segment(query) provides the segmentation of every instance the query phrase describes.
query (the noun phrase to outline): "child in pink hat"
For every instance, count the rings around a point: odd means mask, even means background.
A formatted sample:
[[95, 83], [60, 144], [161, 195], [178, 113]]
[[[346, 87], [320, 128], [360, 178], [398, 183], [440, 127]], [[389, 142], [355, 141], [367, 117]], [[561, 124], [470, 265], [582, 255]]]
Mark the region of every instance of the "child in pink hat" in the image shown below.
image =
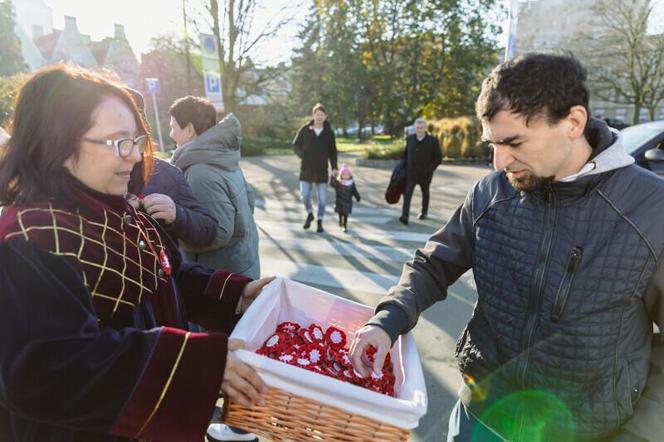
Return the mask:
[[358, 202], [361, 200], [359, 193], [354, 182], [351, 169], [348, 165], [344, 164], [340, 169], [337, 177], [331, 176], [330, 184], [334, 188], [336, 193], [335, 206], [335, 212], [338, 213], [339, 219], [339, 226], [342, 228], [343, 232], [347, 232], [347, 225], [348, 217], [352, 212], [352, 207], [353, 203], [352, 198], [355, 197]]

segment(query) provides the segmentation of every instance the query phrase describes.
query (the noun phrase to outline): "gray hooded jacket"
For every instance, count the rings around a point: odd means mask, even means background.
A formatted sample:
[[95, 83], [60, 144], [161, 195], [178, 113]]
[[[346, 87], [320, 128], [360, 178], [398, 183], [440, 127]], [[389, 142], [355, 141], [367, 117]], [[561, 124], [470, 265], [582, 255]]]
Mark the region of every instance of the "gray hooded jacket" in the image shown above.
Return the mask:
[[190, 143], [180, 147], [175, 151], [172, 162], [182, 170], [197, 199], [217, 221], [217, 235], [213, 242], [205, 247], [198, 248], [184, 247], [185, 258], [211, 268], [221, 268], [253, 278], [260, 277], [260, 268], [258, 252], [258, 232], [253, 218], [254, 202], [254, 192], [248, 184], [239, 165], [240, 160], [241, 128], [239, 120], [231, 113], [216, 125], [207, 130]]

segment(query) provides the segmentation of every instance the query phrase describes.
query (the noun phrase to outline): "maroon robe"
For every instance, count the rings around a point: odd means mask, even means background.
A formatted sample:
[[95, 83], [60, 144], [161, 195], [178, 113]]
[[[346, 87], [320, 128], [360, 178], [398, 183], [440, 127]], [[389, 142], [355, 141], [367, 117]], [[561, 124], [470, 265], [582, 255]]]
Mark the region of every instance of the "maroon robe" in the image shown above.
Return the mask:
[[237, 320], [236, 309], [242, 290], [251, 279], [221, 270], [215, 271], [181, 261], [177, 248], [154, 220], [130, 207], [123, 198], [100, 194], [79, 185], [81, 204], [53, 201], [40, 204], [6, 207], [0, 218], [0, 440], [53, 441], [130, 440], [201, 441], [219, 393], [226, 361], [227, 335], [219, 333], [191, 333], [186, 330], [188, 320], [219, 330], [229, 331]]

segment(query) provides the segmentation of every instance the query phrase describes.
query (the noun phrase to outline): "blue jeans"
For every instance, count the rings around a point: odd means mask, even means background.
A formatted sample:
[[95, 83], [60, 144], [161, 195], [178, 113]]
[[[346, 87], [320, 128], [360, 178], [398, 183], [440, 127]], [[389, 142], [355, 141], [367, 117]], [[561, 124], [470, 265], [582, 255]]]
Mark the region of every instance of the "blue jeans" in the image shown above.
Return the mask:
[[312, 212], [311, 195], [312, 187], [315, 187], [318, 201], [318, 220], [323, 220], [325, 214], [327, 190], [327, 182], [319, 183], [315, 183], [303, 181], [300, 181], [300, 191], [302, 200], [304, 203], [307, 212]]
[[468, 410], [463, 403], [459, 400], [455, 405], [450, 415], [448, 431], [447, 442], [504, 442], [505, 440], [479, 422]]
[[[461, 401], [457, 401], [450, 415], [448, 431], [447, 442], [505, 442], [506, 440], [478, 421], [469, 411]], [[601, 440], [613, 442], [647, 442], [647, 440], [635, 435], [628, 430], [622, 429], [618, 433]]]

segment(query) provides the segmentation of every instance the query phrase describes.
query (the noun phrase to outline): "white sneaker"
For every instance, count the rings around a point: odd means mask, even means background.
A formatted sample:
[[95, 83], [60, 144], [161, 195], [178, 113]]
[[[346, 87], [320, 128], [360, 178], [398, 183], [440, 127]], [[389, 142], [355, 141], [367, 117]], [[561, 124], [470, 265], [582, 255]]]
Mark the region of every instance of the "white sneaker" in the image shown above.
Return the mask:
[[219, 423], [209, 424], [207, 432], [207, 437], [209, 441], [216, 442], [241, 441], [258, 442], [258, 437], [252, 433], [248, 433], [236, 428], [231, 427], [227, 425]]

